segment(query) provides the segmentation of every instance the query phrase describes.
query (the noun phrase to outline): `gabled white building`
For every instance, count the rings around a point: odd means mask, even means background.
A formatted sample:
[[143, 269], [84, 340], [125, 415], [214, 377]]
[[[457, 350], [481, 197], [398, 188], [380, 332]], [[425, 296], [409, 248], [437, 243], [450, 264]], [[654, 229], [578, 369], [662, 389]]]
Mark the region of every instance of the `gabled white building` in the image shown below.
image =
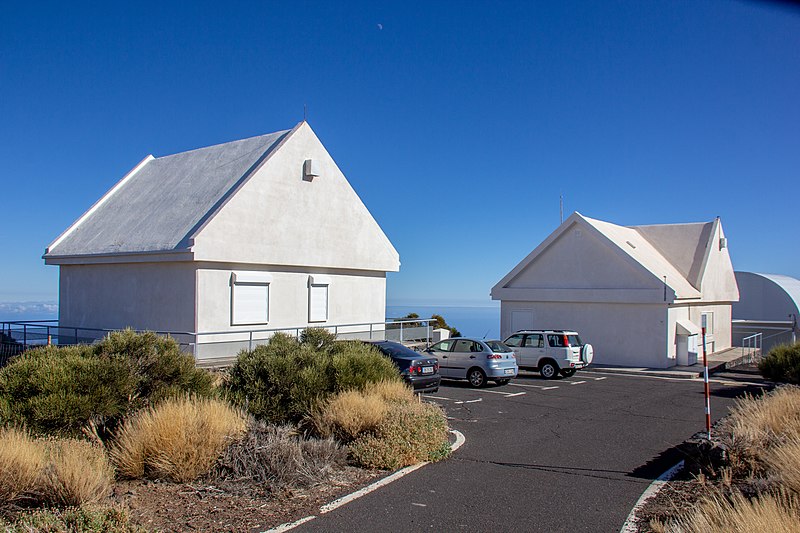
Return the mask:
[[306, 121], [292, 129], [158, 158], [149, 155], [115, 185], [46, 249], [45, 263], [60, 266], [59, 320], [60, 326], [116, 329], [126, 327], [163, 331], [212, 332], [385, 321], [386, 272], [399, 270], [399, 255]]
[[503, 337], [521, 329], [546, 328], [577, 330], [595, 349], [595, 363], [656, 368], [691, 363], [700, 351], [700, 327], [706, 322], [708, 352], [720, 351], [731, 347], [731, 302], [738, 300], [738, 291], [720, 219], [705, 223], [624, 227], [586, 217], [576, 212], [572, 215], [498, 283], [491, 291], [492, 299], [501, 301], [501, 330]]

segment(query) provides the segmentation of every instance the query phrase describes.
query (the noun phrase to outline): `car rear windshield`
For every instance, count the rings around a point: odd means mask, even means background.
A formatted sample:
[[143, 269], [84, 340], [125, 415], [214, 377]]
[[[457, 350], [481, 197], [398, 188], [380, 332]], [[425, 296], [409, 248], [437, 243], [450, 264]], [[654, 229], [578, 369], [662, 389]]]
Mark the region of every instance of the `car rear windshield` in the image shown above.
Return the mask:
[[513, 350], [505, 344], [503, 342], [495, 340], [485, 341], [488, 347], [494, 352], [498, 352], [502, 353], [507, 352], [512, 352]]
[[583, 344], [579, 336], [577, 335], [568, 335], [568, 339], [570, 346], [582, 346]]
[[391, 356], [403, 358], [415, 357], [419, 357], [420, 354], [402, 345], [393, 343], [388, 343], [380, 346], [383, 351]]

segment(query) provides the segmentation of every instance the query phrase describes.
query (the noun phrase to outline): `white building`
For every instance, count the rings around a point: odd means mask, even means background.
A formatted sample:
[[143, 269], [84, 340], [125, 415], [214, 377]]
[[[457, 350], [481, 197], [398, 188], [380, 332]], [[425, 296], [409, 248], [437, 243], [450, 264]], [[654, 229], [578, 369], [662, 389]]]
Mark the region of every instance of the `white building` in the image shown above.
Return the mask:
[[149, 155], [115, 185], [46, 249], [45, 263], [60, 266], [59, 319], [60, 326], [115, 329], [127, 327], [161, 331], [218, 332], [303, 326], [381, 322], [385, 321], [386, 272], [399, 270], [399, 255], [306, 121], [292, 129], [158, 158]]
[[731, 347], [731, 302], [738, 300], [738, 291], [720, 219], [705, 223], [624, 227], [586, 217], [575, 212], [491, 290], [492, 299], [501, 301], [501, 330], [503, 337], [517, 330], [530, 328], [576, 329], [595, 349], [595, 363], [628, 366], [662, 368], [693, 362], [700, 349], [701, 325], [706, 321], [708, 353]]
[[800, 331], [798, 320], [800, 313], [800, 280], [789, 276], [736, 271], [735, 274], [740, 293], [740, 300], [732, 306], [733, 322], [733, 341], [738, 345], [745, 339], [757, 333], [761, 334], [763, 353], [767, 353], [775, 345], [796, 342]]

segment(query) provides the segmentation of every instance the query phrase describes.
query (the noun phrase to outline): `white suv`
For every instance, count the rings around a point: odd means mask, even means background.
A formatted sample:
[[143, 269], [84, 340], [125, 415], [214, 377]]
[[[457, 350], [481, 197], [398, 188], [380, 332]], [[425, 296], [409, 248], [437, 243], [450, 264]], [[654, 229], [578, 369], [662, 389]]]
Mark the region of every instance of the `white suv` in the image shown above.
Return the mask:
[[503, 343], [512, 348], [517, 356], [517, 363], [520, 369], [538, 370], [543, 378], [550, 379], [557, 377], [559, 373], [565, 377], [572, 376], [579, 369], [585, 368], [593, 360], [593, 347], [589, 344], [583, 344], [577, 332], [565, 330], [523, 330], [515, 333], [508, 337]]

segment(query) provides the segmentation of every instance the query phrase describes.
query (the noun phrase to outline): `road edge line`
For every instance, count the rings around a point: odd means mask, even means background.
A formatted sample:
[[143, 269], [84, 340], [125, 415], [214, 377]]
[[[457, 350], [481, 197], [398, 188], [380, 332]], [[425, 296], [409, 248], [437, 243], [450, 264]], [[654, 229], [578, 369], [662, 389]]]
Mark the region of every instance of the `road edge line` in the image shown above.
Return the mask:
[[[427, 461], [403, 468], [392, 474], [354, 492], [339, 498], [319, 508], [319, 515], [324, 514], [334, 510], [394, 481], [401, 478], [410, 473], [431, 463]], [[296, 521], [282, 524], [273, 528], [267, 530], [263, 533], [282, 533], [290, 530], [317, 517], [314, 515], [310, 515]], [[455, 437], [455, 441], [451, 446], [451, 454], [458, 449], [464, 444], [466, 439], [460, 431], [456, 430], [449, 430]]]
[[638, 530], [636, 524], [637, 514], [646, 501], [656, 495], [667, 482], [674, 478], [684, 465], [684, 460], [681, 460], [675, 465], [663, 473], [651, 483], [638, 499], [621, 528], [619, 533], [636, 533]]

